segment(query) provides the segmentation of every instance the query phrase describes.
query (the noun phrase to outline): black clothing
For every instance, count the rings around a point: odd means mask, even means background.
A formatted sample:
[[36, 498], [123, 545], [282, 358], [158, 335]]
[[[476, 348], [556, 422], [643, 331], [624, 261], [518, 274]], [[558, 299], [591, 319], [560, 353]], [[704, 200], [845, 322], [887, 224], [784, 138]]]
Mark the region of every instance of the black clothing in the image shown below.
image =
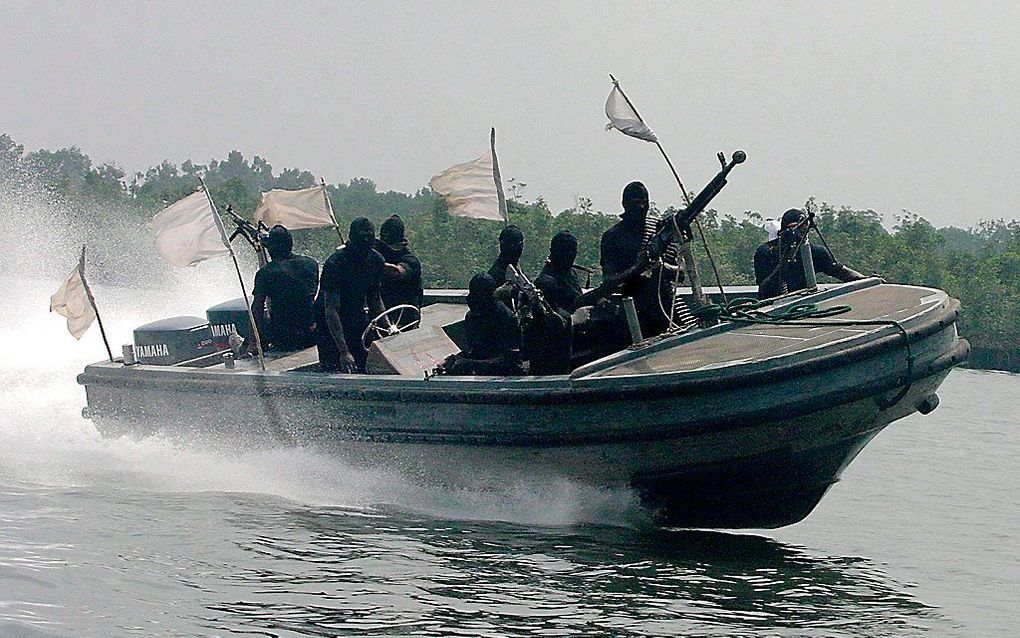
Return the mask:
[[[650, 273], [635, 277], [623, 284], [622, 293], [626, 296], [633, 296], [643, 336], [649, 337], [661, 334], [668, 328], [668, 316], [664, 314], [662, 308], [669, 309], [673, 302], [673, 278], [666, 272], [659, 278], [659, 268], [651, 268]], [[614, 225], [603, 234], [600, 246], [600, 262], [604, 277], [619, 275], [634, 265], [645, 242], [645, 226], [628, 222], [624, 220]]]
[[550, 313], [540, 304], [536, 304], [529, 318], [524, 322], [523, 337], [523, 355], [529, 362], [529, 375], [539, 375], [568, 374], [571, 370], [572, 325], [569, 311], [556, 309]]
[[520, 357], [521, 341], [521, 330], [516, 318], [504, 304], [493, 300], [491, 304], [469, 310], [464, 320], [465, 348], [457, 358], [451, 372], [455, 374], [512, 375], [521, 373]]
[[[790, 292], [803, 289], [807, 287], [803, 266], [799, 249], [792, 260], [784, 261], [781, 254], [782, 248], [780, 240], [764, 243], [757, 248], [754, 257], [754, 265], [756, 282], [759, 286], [758, 295], [760, 299], [772, 298]], [[845, 281], [857, 279], [859, 275], [840, 265], [824, 247], [811, 244], [810, 248], [815, 271]], [[780, 265], [783, 260], [779, 273], [769, 281], [765, 281]]]
[[506, 269], [512, 262], [508, 260], [502, 255], [498, 255], [487, 272], [499, 286], [503, 285], [506, 281]]
[[422, 269], [420, 260], [407, 247], [405, 242], [400, 248], [396, 249], [378, 239], [375, 244], [375, 250], [383, 256], [385, 263], [403, 266], [405, 270], [404, 274], [398, 278], [384, 274], [380, 287], [383, 304], [388, 309], [401, 304], [408, 304], [420, 308], [423, 302]]
[[582, 287], [573, 269], [568, 267], [565, 271], [556, 268], [548, 261], [535, 281], [535, 286], [542, 292], [544, 297], [555, 309], [570, 312], [574, 309], [574, 301], [582, 293]]
[[318, 280], [318, 265], [315, 260], [305, 256], [292, 255], [287, 258], [275, 259], [261, 268], [256, 272], [253, 295], [266, 297], [270, 303], [270, 308], [267, 339], [269, 347], [280, 351], [290, 351], [309, 347], [315, 342], [311, 328], [314, 322], [313, 303]]
[[379, 291], [385, 260], [376, 250], [370, 250], [361, 256], [346, 246], [335, 251], [324, 263], [320, 281], [319, 293], [315, 303], [320, 327], [318, 342], [320, 366], [323, 371], [335, 371], [339, 369], [339, 353], [325, 319], [325, 305], [337, 308], [343, 329], [345, 341], [359, 369], [364, 369], [367, 353], [362, 344], [361, 336], [368, 324], [366, 309], [369, 297]]

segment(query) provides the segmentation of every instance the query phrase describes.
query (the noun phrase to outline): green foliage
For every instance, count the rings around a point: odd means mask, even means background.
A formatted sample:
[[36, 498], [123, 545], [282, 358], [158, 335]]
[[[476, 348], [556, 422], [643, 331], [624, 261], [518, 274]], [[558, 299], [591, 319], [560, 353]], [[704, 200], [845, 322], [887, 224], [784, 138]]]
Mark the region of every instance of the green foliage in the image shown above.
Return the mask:
[[[891, 231], [884, 226], [880, 213], [807, 201], [806, 206], [817, 212], [818, 227], [837, 259], [862, 272], [879, 274], [890, 281], [939, 287], [961, 300], [964, 310], [959, 329], [977, 346], [1020, 350], [1020, 221], [985, 220], [975, 228], [935, 228], [922, 217], [909, 212], [897, 217]], [[0, 134], [0, 186], [7, 188], [30, 179], [66, 213], [53, 219], [96, 247], [98, 253], [119, 254], [118, 237], [108, 229], [125, 225], [145, 234], [144, 224], [158, 210], [196, 190], [201, 175], [218, 205], [250, 218], [263, 192], [273, 188], [295, 189], [313, 186], [318, 180], [308, 171], [290, 167], [275, 175], [271, 164], [257, 155], [250, 161], [234, 150], [224, 159], [198, 165], [189, 160], [179, 166], [167, 161], [127, 179], [122, 169], [112, 164], [93, 165], [89, 157], [76, 147], [28, 153], [9, 136]], [[497, 252], [501, 223], [451, 217], [444, 202], [426, 187], [410, 195], [394, 191], [379, 192], [373, 180], [358, 177], [345, 184], [327, 184], [327, 192], [345, 234], [350, 221], [363, 215], [378, 224], [394, 213], [404, 218], [410, 243], [424, 264], [425, 285], [437, 288], [462, 288], [474, 273], [488, 269]], [[526, 183], [508, 179], [510, 222], [520, 227], [526, 236], [522, 265], [527, 274], [537, 274], [548, 255], [549, 240], [557, 232], [566, 228], [579, 238], [578, 265], [598, 266], [600, 237], [618, 218], [594, 210], [589, 199], [579, 197], [577, 207], [554, 214], [540, 197], [533, 201], [523, 199]], [[754, 285], [752, 255], [765, 236], [760, 215], [751, 212], [735, 215], [709, 210], [698, 218], [724, 284]], [[334, 228], [296, 231], [295, 250], [322, 260], [341, 242]], [[705, 286], [714, 285], [714, 276], [696, 227], [694, 249]]]

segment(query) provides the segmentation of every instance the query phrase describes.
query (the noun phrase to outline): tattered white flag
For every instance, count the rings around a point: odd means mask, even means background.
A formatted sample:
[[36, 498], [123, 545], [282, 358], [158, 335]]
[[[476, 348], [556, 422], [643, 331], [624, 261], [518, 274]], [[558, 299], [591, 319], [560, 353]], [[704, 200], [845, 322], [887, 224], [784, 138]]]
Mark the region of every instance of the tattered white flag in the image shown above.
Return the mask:
[[434, 176], [429, 183], [431, 188], [445, 199], [450, 214], [455, 216], [502, 221], [507, 221], [507, 208], [495, 148], [495, 130], [492, 128], [490, 138], [490, 151], [476, 160], [456, 165]]
[[230, 254], [229, 243], [222, 222], [214, 210], [206, 192], [201, 189], [159, 212], [149, 223], [149, 227], [156, 233], [155, 245], [161, 256], [172, 265], [180, 267], [192, 266], [207, 259]]
[[97, 316], [93, 298], [85, 280], [84, 272], [85, 262], [85, 252], [84, 247], [78, 265], [66, 278], [56, 293], [51, 296], [50, 303], [50, 311], [58, 313], [66, 318], [67, 328], [71, 335], [78, 339], [85, 333]]
[[610, 121], [606, 126], [606, 131], [615, 128], [626, 135], [654, 143], [658, 141], [654, 133], [642, 120], [636, 111], [627, 100], [618, 85], [615, 84], [606, 102], [605, 108], [606, 114]]
[[274, 189], [262, 194], [261, 201], [254, 214], [255, 222], [262, 221], [269, 227], [279, 224], [291, 230], [323, 227], [336, 225], [326, 202], [326, 194], [323, 186], [315, 186], [310, 188], [295, 190]]

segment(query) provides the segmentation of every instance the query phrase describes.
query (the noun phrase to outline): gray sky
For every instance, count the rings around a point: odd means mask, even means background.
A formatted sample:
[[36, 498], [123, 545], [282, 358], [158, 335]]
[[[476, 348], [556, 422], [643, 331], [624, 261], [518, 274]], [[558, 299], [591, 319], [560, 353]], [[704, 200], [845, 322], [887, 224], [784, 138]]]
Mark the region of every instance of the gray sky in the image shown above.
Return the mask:
[[276, 170], [297, 166], [335, 182], [365, 175], [385, 189], [413, 192], [438, 171], [484, 153], [489, 126], [495, 126], [502, 173], [527, 183], [526, 198], [545, 196], [554, 212], [573, 205], [577, 195], [592, 197], [599, 209], [616, 213], [621, 189], [631, 179], [643, 179], [660, 207], [680, 202], [678, 189], [654, 145], [603, 130], [610, 72], [614, 74], [672, 157], [686, 186], [695, 192], [717, 171], [716, 151], [743, 148], [749, 157], [714, 203], [722, 211], [756, 210], [773, 216], [813, 195], [822, 201], [878, 210], [890, 221], [904, 208], [922, 215], [937, 225], [972, 225], [980, 219], [1019, 217], [1020, 2], [900, 2], [498, 3], [433, 1], [420, 3], [0, 2], [0, 128], [31, 149], [78, 145], [96, 161], [115, 161], [131, 172], [168, 160], [223, 158], [232, 148], [268, 158]]

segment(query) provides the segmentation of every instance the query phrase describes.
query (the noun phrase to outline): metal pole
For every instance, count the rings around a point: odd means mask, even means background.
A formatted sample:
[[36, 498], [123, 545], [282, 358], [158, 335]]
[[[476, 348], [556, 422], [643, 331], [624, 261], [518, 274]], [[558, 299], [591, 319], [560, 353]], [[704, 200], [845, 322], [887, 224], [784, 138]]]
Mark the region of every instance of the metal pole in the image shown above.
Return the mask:
[[218, 213], [216, 206], [202, 177], [199, 177], [200, 182], [210, 204], [214, 221], [217, 227], [233, 261], [243, 295], [252, 332], [254, 338], [260, 366], [264, 372], [266, 369], [264, 355], [258, 330], [254, 317], [251, 310], [251, 303], [248, 297], [243, 277], [240, 270], [238, 261], [230, 243], [227, 239], [226, 233]]
[[[699, 220], [695, 219], [695, 224], [697, 227], [715, 276], [721, 296], [725, 304], [727, 299], [723, 287], [719, 273], [713, 259], [703, 230]], [[691, 197], [684, 186], [671, 160], [665, 151], [660, 142], [656, 140], [655, 144], [664, 158], [672, 173], [679, 187], [686, 205], [690, 205], [691, 201]], [[637, 116], [642, 123], [644, 123], [643, 119], [620, 85], [617, 79], [610, 73], [611, 81]], [[700, 302], [705, 302], [705, 297], [696, 295]]]
[[320, 177], [320, 183], [327, 208], [331, 219], [335, 228], [338, 233], [341, 245], [345, 244], [345, 241], [338, 223], [337, 219], [336, 219], [332, 205], [326, 189], [325, 179]]
[[110, 362], [114, 361], [112, 353], [102, 321], [95, 301], [90, 288], [85, 277], [84, 269], [86, 256], [86, 247], [83, 243], [81, 257], [79, 264], [79, 275], [82, 281], [88, 300], [95, 313], [101, 336], [108, 354]]

